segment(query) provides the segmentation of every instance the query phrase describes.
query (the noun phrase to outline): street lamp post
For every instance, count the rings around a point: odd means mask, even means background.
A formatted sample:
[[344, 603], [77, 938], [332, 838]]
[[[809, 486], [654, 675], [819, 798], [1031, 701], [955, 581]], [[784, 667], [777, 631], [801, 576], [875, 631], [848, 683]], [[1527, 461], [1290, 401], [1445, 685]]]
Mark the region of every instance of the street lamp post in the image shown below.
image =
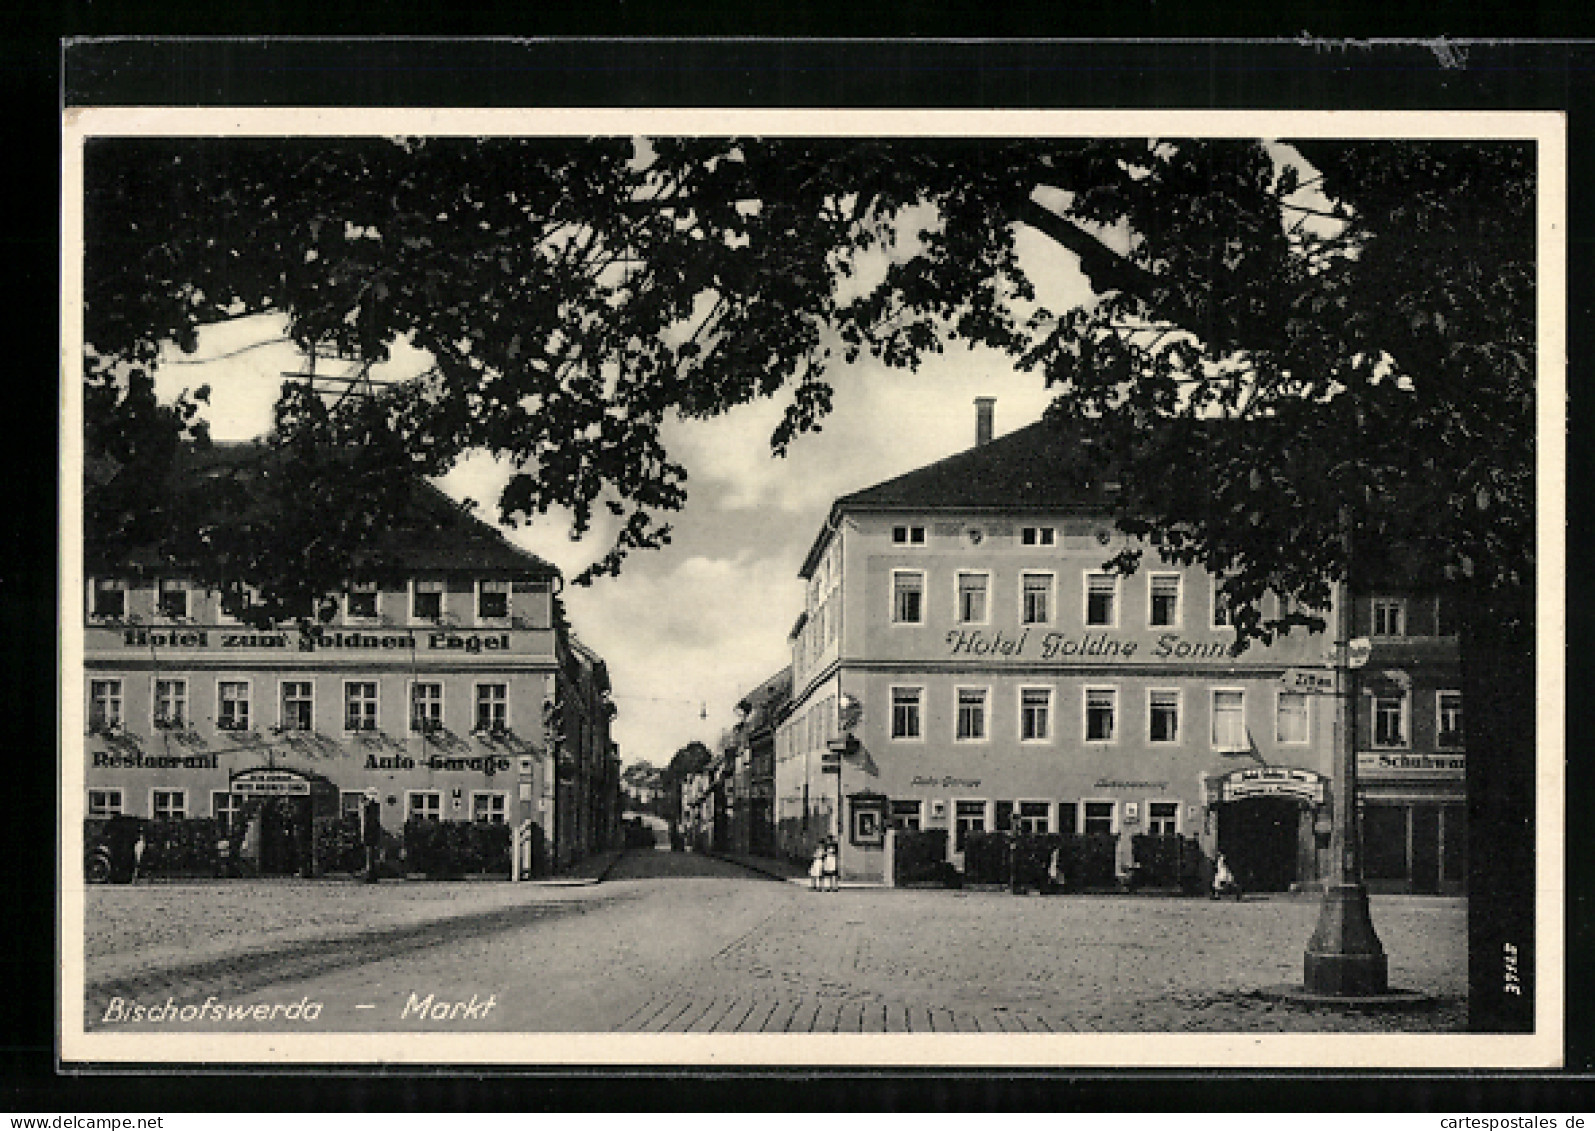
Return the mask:
[[[1352, 633], [1352, 593], [1349, 579], [1342, 584], [1337, 614], [1336, 667], [1337, 721], [1330, 875], [1326, 883], [1318, 923], [1304, 953], [1304, 988], [1308, 994], [1332, 997], [1361, 997], [1387, 994], [1387, 957], [1372, 924], [1366, 887], [1363, 883], [1357, 808], [1357, 763], [1355, 732], [1356, 676], [1349, 652]], [[1343, 542], [1349, 544], [1349, 521], [1344, 511], [1341, 518]]]

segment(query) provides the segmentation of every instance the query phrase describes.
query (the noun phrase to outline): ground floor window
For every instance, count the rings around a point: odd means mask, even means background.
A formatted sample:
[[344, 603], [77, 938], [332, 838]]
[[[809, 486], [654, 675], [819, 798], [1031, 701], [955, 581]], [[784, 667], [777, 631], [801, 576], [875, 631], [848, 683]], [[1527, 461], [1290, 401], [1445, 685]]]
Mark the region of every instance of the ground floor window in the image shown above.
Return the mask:
[[363, 792], [357, 791], [341, 791], [340, 796], [340, 813], [345, 816], [362, 814], [366, 798]]
[[233, 831], [242, 813], [243, 797], [226, 791], [213, 791], [211, 795], [211, 812], [218, 825], [218, 831], [226, 835]]
[[407, 794], [407, 810], [409, 817], [430, 820], [441, 820], [442, 810], [442, 795], [440, 791], [412, 791]]
[[986, 831], [986, 803], [981, 800], [958, 800], [955, 806], [955, 851], [963, 851], [968, 833]]
[[902, 830], [919, 830], [922, 826], [922, 800], [894, 800], [890, 802], [889, 823], [891, 828]]
[[1153, 836], [1173, 836], [1178, 834], [1178, 802], [1153, 801], [1148, 803], [1148, 833]]
[[88, 794], [88, 806], [87, 817], [92, 818], [107, 818], [123, 814], [123, 794], [121, 789], [113, 788], [109, 789], [89, 789]]
[[477, 792], [472, 794], [472, 820], [478, 823], [507, 823], [507, 794], [500, 792]]
[[154, 789], [151, 793], [151, 815], [157, 820], [181, 820], [187, 817], [187, 805], [186, 790], [178, 789]]
[[1088, 801], [1084, 803], [1084, 818], [1082, 831], [1087, 835], [1098, 834], [1110, 834], [1114, 832], [1114, 814], [1116, 803], [1112, 802]]
[[1019, 801], [1018, 806], [1017, 819], [1019, 832], [1029, 835], [1042, 834], [1048, 832], [1048, 812], [1051, 803], [1043, 801]]

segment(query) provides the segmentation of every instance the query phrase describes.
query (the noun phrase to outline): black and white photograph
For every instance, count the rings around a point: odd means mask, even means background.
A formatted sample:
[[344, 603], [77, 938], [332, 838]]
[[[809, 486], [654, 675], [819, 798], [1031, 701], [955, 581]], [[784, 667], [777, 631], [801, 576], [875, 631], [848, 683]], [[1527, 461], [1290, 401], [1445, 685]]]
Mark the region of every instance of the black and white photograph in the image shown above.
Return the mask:
[[66, 1062], [1381, 1067], [1554, 1067], [1561, 1056], [1561, 670], [1563, 311], [1565, 137], [1557, 115], [1179, 111], [381, 110], [241, 108], [74, 110], [64, 140], [61, 786], [61, 1056]]

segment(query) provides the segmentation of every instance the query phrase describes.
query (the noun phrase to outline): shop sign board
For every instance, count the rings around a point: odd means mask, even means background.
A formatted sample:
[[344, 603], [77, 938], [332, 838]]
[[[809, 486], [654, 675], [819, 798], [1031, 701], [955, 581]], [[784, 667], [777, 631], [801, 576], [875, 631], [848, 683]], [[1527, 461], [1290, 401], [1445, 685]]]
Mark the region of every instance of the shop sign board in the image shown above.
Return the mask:
[[1458, 752], [1426, 753], [1400, 751], [1358, 752], [1358, 774], [1371, 778], [1380, 778], [1398, 776], [1413, 776], [1457, 778], [1465, 774], [1466, 768], [1465, 754]]
[[1292, 668], [1286, 670], [1281, 676], [1281, 682], [1291, 691], [1319, 694], [1333, 694], [1335, 690], [1335, 674], [1331, 671], [1322, 669]]
[[1350, 640], [1347, 645], [1347, 660], [1348, 666], [1354, 669], [1360, 668], [1366, 665], [1371, 655], [1372, 645], [1369, 637], [1358, 637]]
[[1233, 771], [1221, 779], [1221, 800], [1225, 802], [1237, 801], [1255, 797], [1287, 797], [1314, 804], [1322, 804], [1325, 797], [1325, 779], [1316, 772], [1294, 768], [1269, 766], [1249, 768]]
[[230, 792], [237, 794], [255, 796], [308, 796], [311, 792], [311, 782], [290, 770], [254, 770], [243, 772], [232, 780]]

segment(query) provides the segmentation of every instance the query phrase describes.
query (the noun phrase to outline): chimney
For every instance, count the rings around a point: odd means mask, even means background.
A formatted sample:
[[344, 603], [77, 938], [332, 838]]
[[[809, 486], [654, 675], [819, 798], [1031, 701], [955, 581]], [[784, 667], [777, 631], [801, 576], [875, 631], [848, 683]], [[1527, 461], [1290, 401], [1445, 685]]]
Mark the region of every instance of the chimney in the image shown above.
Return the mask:
[[974, 402], [977, 409], [976, 447], [981, 446], [990, 442], [993, 437], [993, 417], [995, 401], [995, 397], [977, 397]]

